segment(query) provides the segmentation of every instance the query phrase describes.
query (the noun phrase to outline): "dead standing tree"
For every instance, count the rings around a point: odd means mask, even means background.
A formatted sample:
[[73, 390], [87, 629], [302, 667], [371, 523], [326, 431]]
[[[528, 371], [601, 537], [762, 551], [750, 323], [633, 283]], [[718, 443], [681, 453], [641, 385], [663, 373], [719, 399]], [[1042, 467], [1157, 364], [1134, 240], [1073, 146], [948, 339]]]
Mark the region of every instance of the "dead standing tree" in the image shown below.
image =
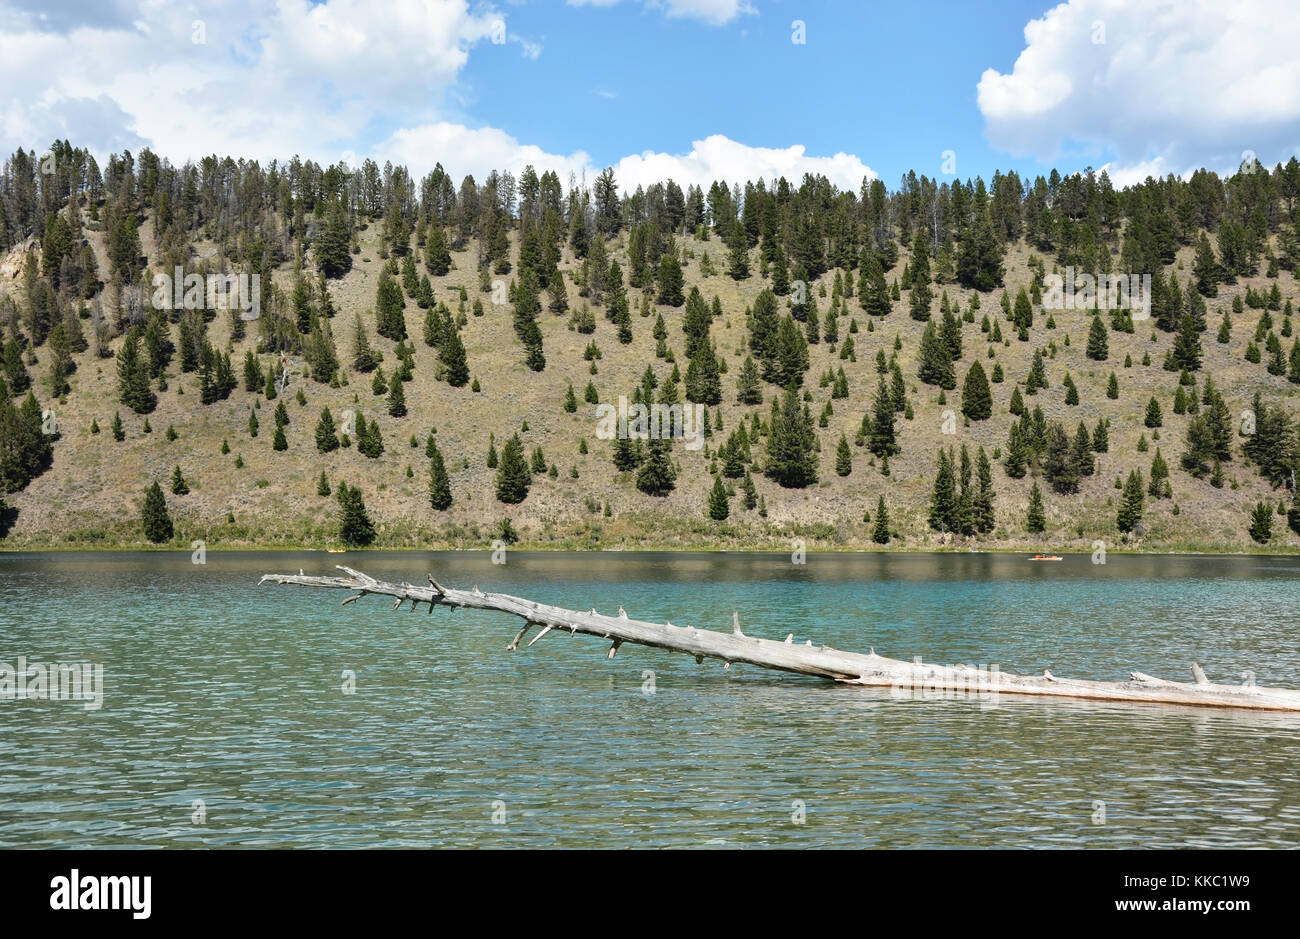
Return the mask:
[[521, 617], [526, 622], [506, 648], [514, 651], [533, 627], [539, 630], [526, 645], [534, 645], [555, 629], [590, 635], [611, 642], [606, 658], [613, 658], [622, 644], [632, 643], [693, 655], [699, 664], [706, 657], [767, 668], [833, 679], [848, 684], [905, 689], [918, 694], [1011, 694], [1137, 703], [1165, 703], [1260, 710], [1300, 712], [1300, 690], [1211, 683], [1197, 663], [1191, 666], [1195, 682], [1175, 682], [1132, 671], [1130, 681], [1113, 682], [1060, 678], [1045, 670], [1042, 676], [1022, 676], [965, 666], [938, 666], [892, 659], [874, 654], [851, 653], [824, 646], [794, 643], [792, 634], [783, 641], [745, 635], [734, 613], [732, 633], [630, 619], [621, 608], [616, 616], [565, 609], [505, 594], [442, 587], [430, 576], [426, 586], [380, 581], [352, 568], [337, 566], [347, 576], [264, 574], [259, 582], [345, 589], [356, 591], [342, 602], [346, 605], [370, 594], [394, 597], [394, 611], [408, 600], [413, 611], [420, 603], [436, 606], [500, 611]]

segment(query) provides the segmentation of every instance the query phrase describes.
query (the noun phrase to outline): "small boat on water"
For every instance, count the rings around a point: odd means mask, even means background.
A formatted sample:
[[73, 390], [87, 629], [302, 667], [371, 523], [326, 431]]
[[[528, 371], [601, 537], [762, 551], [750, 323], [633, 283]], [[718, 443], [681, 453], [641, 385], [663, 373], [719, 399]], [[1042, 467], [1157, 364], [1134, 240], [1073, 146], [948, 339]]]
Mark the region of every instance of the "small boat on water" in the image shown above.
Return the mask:
[[1057, 555], [1046, 555], [1038, 554], [1028, 559], [1031, 561], [1062, 561], [1064, 557]]
[[346, 553], [346, 549], [340, 548], [328, 548], [326, 553]]

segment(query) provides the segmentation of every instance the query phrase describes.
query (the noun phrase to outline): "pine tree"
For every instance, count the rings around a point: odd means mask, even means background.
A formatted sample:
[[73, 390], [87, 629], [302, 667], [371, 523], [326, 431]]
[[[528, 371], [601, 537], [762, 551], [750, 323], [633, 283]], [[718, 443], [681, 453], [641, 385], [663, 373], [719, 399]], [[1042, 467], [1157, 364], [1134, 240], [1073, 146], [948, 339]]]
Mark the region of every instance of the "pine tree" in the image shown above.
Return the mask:
[[708, 518], [717, 521], [722, 521], [728, 518], [730, 513], [729, 499], [726, 488], [720, 476], [715, 476], [713, 484], [708, 501]]
[[1106, 395], [1108, 399], [1115, 400], [1119, 398], [1119, 388], [1117, 376], [1114, 372], [1111, 372], [1108, 379]]
[[889, 519], [883, 495], [878, 498], [878, 502], [872, 536], [874, 542], [881, 545], [888, 544], [890, 540]]
[[886, 458], [901, 451], [896, 441], [895, 416], [897, 409], [891, 391], [887, 389], [883, 377], [879, 381], [870, 424], [869, 449], [875, 456]]
[[920, 360], [918, 378], [927, 384], [936, 385], [945, 390], [956, 389], [956, 380], [949, 348], [940, 337], [933, 322], [929, 322], [923, 333], [920, 346]]
[[1219, 266], [1212, 246], [1204, 230], [1199, 237], [1193, 269], [1197, 289], [1204, 297], [1216, 297], [1218, 293], [1218, 286], [1220, 279]]
[[148, 364], [140, 352], [139, 333], [137, 329], [133, 329], [127, 335], [117, 355], [118, 391], [123, 404], [139, 414], [147, 414], [152, 412], [156, 406], [157, 400], [149, 384]]
[[404, 417], [407, 413], [407, 409], [403, 387], [404, 383], [396, 376], [390, 386], [387, 398], [387, 409], [391, 417]]
[[351, 256], [349, 246], [351, 235], [347, 218], [341, 201], [336, 199], [331, 202], [325, 213], [325, 223], [313, 246], [318, 268], [327, 277], [334, 278], [342, 276], [351, 268]]
[[1090, 328], [1086, 352], [1087, 358], [1096, 361], [1106, 361], [1109, 355], [1107, 330], [1099, 316], [1094, 314]]
[[1249, 534], [1254, 541], [1261, 544], [1266, 544], [1273, 538], [1272, 525], [1273, 507], [1267, 502], [1259, 502], [1255, 507], [1252, 513]]
[[992, 416], [992, 400], [990, 387], [981, 364], [977, 359], [968, 372], [964, 382], [961, 397], [961, 408], [964, 415], [972, 420], [985, 420]]
[[448, 384], [453, 387], [462, 387], [468, 383], [470, 376], [464, 346], [457, 331], [452, 330], [446, 337], [439, 351], [439, 360], [443, 368]]
[[1145, 414], [1144, 423], [1147, 428], [1158, 428], [1163, 425], [1162, 412], [1159, 403], [1153, 395], [1149, 400]]
[[1043, 465], [1044, 472], [1054, 491], [1060, 494], [1077, 493], [1080, 475], [1071, 444], [1071, 439], [1060, 424], [1054, 423], [1048, 428], [1047, 439], [1047, 450]]
[[500, 462], [496, 482], [496, 498], [506, 504], [519, 504], [527, 497], [531, 481], [531, 472], [523, 454], [523, 446], [517, 434], [513, 434], [502, 449]]
[[287, 439], [285, 435], [283, 427], [277, 426], [273, 438], [273, 450], [278, 451], [282, 451], [287, 450]]
[[683, 276], [680, 262], [674, 249], [664, 254], [660, 261], [658, 277], [659, 290], [657, 299], [659, 303], [674, 307], [681, 307], [685, 300], [683, 292]]
[[1124, 486], [1119, 509], [1117, 515], [1117, 524], [1120, 531], [1126, 533], [1133, 532], [1141, 519], [1144, 511], [1145, 501], [1143, 482], [1140, 472], [1136, 469], [1131, 471]]
[[453, 501], [443, 456], [431, 438], [428, 443], [426, 452], [429, 452], [429, 495], [432, 508], [438, 511], [444, 511], [450, 507]]
[[189, 493], [190, 489], [181, 471], [179, 465], [175, 466], [171, 481], [171, 490], [174, 495], [184, 495]]
[[762, 392], [758, 370], [751, 356], [747, 356], [739, 372], [737, 383], [737, 401], [742, 404], [757, 404], [762, 402]]
[[960, 531], [959, 510], [954, 473], [951, 460], [946, 450], [939, 449], [938, 468], [932, 490], [928, 519], [930, 527], [937, 531], [946, 532]]
[[1046, 524], [1043, 495], [1036, 481], [1031, 488], [1026, 519], [1027, 530], [1031, 533], [1041, 533], [1045, 531]]
[[1026, 474], [1029, 455], [1029, 448], [1024, 438], [1020, 422], [1012, 422], [1010, 430], [1004, 465], [1005, 473], [1011, 478], [1023, 478]]
[[748, 241], [744, 227], [739, 220], [733, 222], [727, 241], [729, 253], [728, 275], [738, 281], [749, 278]]
[[333, 493], [324, 469], [319, 476], [317, 484], [317, 495], [323, 497], [327, 497]]
[[336, 490], [336, 498], [340, 506], [339, 517], [339, 538], [345, 545], [363, 547], [373, 543], [376, 537], [376, 530], [365, 506], [362, 494], [359, 488], [340, 481]]
[[144, 533], [147, 539], [154, 543], [162, 543], [171, 540], [174, 534], [173, 524], [169, 514], [161, 487], [155, 480], [146, 492], [142, 508], [142, 521]]
[[329, 409], [325, 408], [322, 412], [315, 430], [315, 440], [318, 451], [324, 453], [331, 452], [339, 448], [340, 442], [337, 434], [335, 422]]
[[115, 412], [113, 420], [111, 424], [111, 433], [115, 441], [122, 442], [125, 438], [125, 432], [119, 412]]
[[806, 408], [801, 409], [795, 387], [790, 385], [780, 399], [773, 400], [767, 444], [767, 457], [764, 473], [785, 488], [803, 488], [817, 481], [816, 437], [811, 418]]
[[666, 496], [674, 487], [676, 473], [669, 458], [670, 450], [670, 441], [666, 439], [651, 439], [647, 445], [648, 454], [637, 475], [636, 482], [637, 488], [644, 493], [655, 496]]
[[986, 534], [993, 531], [996, 523], [994, 503], [995, 499], [990, 461], [982, 445], [978, 451], [976, 460], [977, 488], [972, 504], [972, 519], [975, 531], [981, 534]]
[[843, 477], [849, 476], [852, 470], [852, 454], [847, 440], [844, 434], [841, 434], [837, 448], [835, 469], [838, 476]]

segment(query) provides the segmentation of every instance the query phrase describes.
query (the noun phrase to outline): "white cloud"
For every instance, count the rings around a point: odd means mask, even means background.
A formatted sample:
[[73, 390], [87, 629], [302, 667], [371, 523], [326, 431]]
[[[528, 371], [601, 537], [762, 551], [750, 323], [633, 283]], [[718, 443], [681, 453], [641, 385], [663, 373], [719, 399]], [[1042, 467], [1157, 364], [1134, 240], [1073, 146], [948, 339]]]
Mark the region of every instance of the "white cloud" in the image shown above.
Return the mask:
[[[715, 26], [724, 25], [739, 16], [756, 14], [757, 10], [746, 0], [640, 0], [647, 9], [661, 9], [666, 17], [697, 19]], [[611, 7], [621, 0], [566, 0], [570, 6]]]
[[1026, 44], [1009, 74], [987, 69], [979, 81], [977, 98], [990, 143], [1015, 155], [1050, 160], [1063, 154], [1114, 155], [1113, 180], [1140, 172], [1183, 172], [1198, 165], [1235, 170], [1245, 149], [1255, 151], [1266, 164], [1287, 159], [1300, 145], [1300, 7], [1290, 0], [1242, 0], [1226, 5], [1213, 0], [1068, 0], [1025, 26]]
[[[715, 181], [733, 183], [783, 177], [798, 187], [805, 173], [825, 175], [835, 186], [857, 192], [864, 178], [873, 180], [878, 175], [855, 155], [840, 153], [827, 157], [809, 156], [800, 144], [781, 149], [748, 146], [719, 134], [696, 142], [685, 155], [648, 151], [623, 157], [612, 166], [622, 192], [672, 179], [684, 188], [693, 184], [706, 189]], [[586, 152], [579, 150], [567, 155], [549, 153], [537, 146], [524, 144], [499, 129], [488, 127], [472, 129], [455, 123], [441, 122], [396, 132], [369, 156], [381, 164], [386, 160], [404, 164], [417, 176], [427, 172], [439, 161], [456, 180], [470, 173], [480, 182], [491, 169], [518, 171], [530, 162], [539, 173], [553, 169], [567, 186], [569, 176], [590, 182], [604, 166], [593, 162]]]
[[[199, 4], [164, 0], [114, 0], [87, 19], [43, 17], [35, 0], [0, 0], [0, 152], [41, 147], [63, 136], [99, 154], [148, 146], [177, 164], [214, 153], [263, 160], [299, 155], [328, 164], [351, 156], [405, 164], [418, 176], [440, 161], [455, 178], [470, 172], [481, 180], [491, 169], [554, 170], [567, 185], [570, 175], [591, 180], [601, 168], [586, 152], [552, 153], [497, 128], [449, 120], [441, 99], [457, 92], [456, 82], [476, 44], [516, 42], [529, 57], [541, 47], [506, 31], [504, 19], [492, 9], [464, 0], [393, 0], [379, 17], [365, 0], [229, 0], [217, 17]], [[783, 148], [753, 147], [717, 134], [694, 142], [686, 153], [646, 151], [625, 156], [613, 165], [623, 191], [671, 178], [683, 186], [785, 177], [796, 186], [805, 173], [823, 174], [840, 187], [855, 190], [875, 173], [855, 155], [811, 156], [801, 144]], [[661, 0], [664, 14], [723, 20], [750, 9], [742, 0]], [[596, 95], [613, 99], [615, 92], [596, 88]]]
[[[506, 41], [504, 18], [491, 9], [465, 0], [391, 0], [378, 16], [367, 0], [230, 0], [216, 12], [198, 3], [171, 4], [164, 0], [116, 0], [111, 18], [104, 13], [89, 20], [50, 19], [30, 11], [28, 0], [0, 0], [0, 147], [41, 146], [56, 136], [68, 136], [102, 154], [134, 135], [177, 162], [216, 152], [262, 158], [297, 153], [330, 160], [378, 121], [414, 123], [435, 119], [443, 95], [453, 87], [475, 44]], [[94, 102], [102, 118], [71, 129], [60, 116], [77, 100], [83, 112]], [[525, 55], [536, 56], [541, 47], [515, 36]]]
[[782, 149], [747, 146], [720, 135], [712, 135], [705, 139], [693, 142], [693, 149], [684, 155], [650, 152], [624, 157], [615, 166], [616, 175], [624, 189], [632, 190], [639, 184], [644, 185], [670, 178], [682, 185], [695, 184], [707, 188], [715, 180], [725, 180], [730, 183], [784, 176], [792, 184], [797, 186], [805, 173], [820, 174], [842, 189], [857, 191], [864, 178], [873, 179], [878, 175], [854, 155], [841, 152], [829, 157], [808, 156], [803, 145], [795, 145]]

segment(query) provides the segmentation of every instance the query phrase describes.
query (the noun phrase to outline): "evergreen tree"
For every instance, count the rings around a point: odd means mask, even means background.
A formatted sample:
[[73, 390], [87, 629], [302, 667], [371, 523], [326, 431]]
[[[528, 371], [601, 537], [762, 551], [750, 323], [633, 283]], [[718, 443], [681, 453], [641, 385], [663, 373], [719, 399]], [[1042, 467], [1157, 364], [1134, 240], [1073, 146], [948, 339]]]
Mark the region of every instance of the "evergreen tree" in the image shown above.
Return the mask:
[[1029, 455], [1029, 448], [1024, 438], [1020, 422], [1016, 421], [1011, 424], [1004, 463], [1005, 471], [1010, 478], [1023, 478], [1026, 474]]
[[795, 387], [790, 385], [781, 398], [773, 400], [767, 444], [767, 457], [764, 473], [784, 488], [803, 488], [817, 481], [816, 437], [811, 418], [806, 408], [801, 409]]
[[513, 434], [502, 449], [501, 458], [496, 481], [496, 496], [499, 501], [508, 504], [518, 504], [526, 499], [531, 482], [531, 474], [523, 453], [523, 446], [517, 434]]
[[284, 432], [283, 427], [277, 426], [273, 438], [273, 450], [278, 451], [283, 451], [287, 449], [287, 439]]
[[739, 221], [734, 221], [727, 239], [729, 254], [728, 275], [738, 281], [749, 277], [748, 242], [744, 227]]
[[636, 481], [637, 488], [644, 493], [655, 496], [666, 496], [674, 487], [676, 472], [670, 460], [670, 440], [659, 438], [650, 440], [647, 447], [648, 455], [637, 474]]
[[1117, 524], [1120, 531], [1126, 533], [1133, 532], [1141, 519], [1144, 511], [1145, 501], [1142, 478], [1140, 472], [1136, 469], [1131, 471], [1123, 489], [1120, 506], [1117, 515]]
[[432, 508], [438, 511], [444, 511], [452, 505], [452, 497], [447, 472], [442, 454], [430, 436], [426, 452], [429, 452], [429, 497]]
[[762, 392], [758, 370], [751, 356], [747, 355], [737, 378], [737, 401], [742, 404], [757, 404], [762, 402]]
[[931, 528], [941, 532], [960, 532], [959, 507], [954, 472], [948, 452], [941, 448], [939, 452], [938, 467], [931, 495], [928, 520]]
[[927, 324], [921, 340], [920, 349], [920, 359], [918, 377], [927, 384], [936, 385], [945, 390], [956, 389], [956, 380], [949, 348], [940, 338], [933, 322]]
[[883, 458], [896, 454], [901, 450], [896, 441], [895, 422], [896, 407], [891, 392], [887, 389], [883, 377], [879, 381], [870, 424], [869, 441], [869, 449], [874, 455]]
[[340, 481], [336, 490], [336, 498], [340, 506], [339, 517], [339, 538], [345, 545], [356, 547], [363, 547], [373, 543], [376, 537], [376, 530], [365, 506], [362, 494], [359, 488]]
[[1147, 428], [1157, 428], [1163, 426], [1162, 412], [1159, 403], [1153, 395], [1149, 400], [1145, 414], [1144, 423]]
[[657, 298], [659, 303], [674, 307], [681, 307], [685, 299], [683, 292], [683, 276], [680, 263], [675, 251], [667, 251], [660, 260], [658, 278], [659, 289]]
[[843, 477], [847, 477], [852, 472], [852, 454], [847, 440], [845, 435], [841, 434], [837, 448], [835, 469], [838, 476]]
[[708, 501], [708, 517], [713, 520], [720, 521], [727, 519], [730, 513], [729, 499], [726, 488], [720, 476], [715, 476], [713, 484]]
[[881, 545], [888, 544], [890, 540], [889, 519], [883, 496], [879, 496], [872, 536], [874, 542]]
[[990, 387], [980, 362], [976, 360], [972, 365], [964, 381], [961, 398], [962, 413], [972, 420], [985, 420], [992, 416], [992, 400]]
[[1079, 481], [1079, 471], [1071, 447], [1071, 439], [1060, 424], [1053, 423], [1048, 430], [1047, 439], [1047, 450], [1043, 465], [1045, 474], [1054, 491], [1060, 494], [1077, 493]]
[[390, 386], [387, 399], [388, 413], [394, 417], [402, 417], [407, 414], [407, 410], [402, 381], [395, 377]]
[[446, 337], [439, 351], [439, 360], [449, 385], [453, 387], [464, 387], [468, 382], [470, 378], [464, 346], [457, 331], [453, 329]]
[[125, 438], [125, 431], [120, 416], [120, 412], [115, 412], [113, 420], [111, 424], [111, 432], [115, 441], [122, 442]]
[[317, 484], [317, 495], [323, 497], [327, 497], [333, 493], [324, 469], [319, 476]]
[[1220, 279], [1219, 266], [1212, 246], [1204, 230], [1199, 237], [1193, 269], [1196, 280], [1196, 286], [1201, 295], [1205, 297], [1216, 297], [1218, 293], [1218, 286]]
[[982, 445], [978, 451], [976, 460], [977, 488], [972, 504], [972, 520], [975, 531], [981, 534], [993, 532], [996, 522], [994, 505], [995, 497], [993, 486], [991, 464]]
[[315, 430], [315, 440], [318, 451], [324, 453], [331, 452], [339, 448], [340, 442], [336, 430], [335, 422], [329, 409], [325, 408], [322, 412]]
[[1035, 534], [1045, 532], [1046, 524], [1043, 495], [1036, 481], [1032, 486], [1030, 493], [1026, 522], [1027, 531]]
[[139, 414], [149, 414], [156, 408], [157, 398], [150, 387], [148, 365], [140, 352], [139, 335], [138, 330], [134, 329], [127, 334], [117, 356], [117, 367], [119, 396], [123, 404]]
[[1094, 315], [1090, 328], [1086, 352], [1087, 358], [1097, 361], [1106, 361], [1109, 355], [1108, 346], [1108, 337], [1106, 328], [1098, 315]]
[[352, 262], [349, 247], [351, 235], [348, 221], [341, 200], [332, 200], [325, 213], [325, 223], [313, 246], [318, 268], [327, 278], [339, 278], [350, 270]]
[[1255, 507], [1252, 513], [1249, 534], [1254, 541], [1261, 544], [1266, 544], [1273, 538], [1272, 525], [1273, 507], [1267, 502], [1259, 502]]
[[171, 490], [174, 495], [184, 495], [189, 493], [190, 489], [181, 471], [179, 465], [175, 466], [171, 481]]
[[160, 485], [155, 481], [146, 492], [142, 508], [142, 521], [144, 533], [147, 539], [154, 543], [162, 543], [173, 539], [174, 531], [172, 520], [168, 512], [164, 496]]

